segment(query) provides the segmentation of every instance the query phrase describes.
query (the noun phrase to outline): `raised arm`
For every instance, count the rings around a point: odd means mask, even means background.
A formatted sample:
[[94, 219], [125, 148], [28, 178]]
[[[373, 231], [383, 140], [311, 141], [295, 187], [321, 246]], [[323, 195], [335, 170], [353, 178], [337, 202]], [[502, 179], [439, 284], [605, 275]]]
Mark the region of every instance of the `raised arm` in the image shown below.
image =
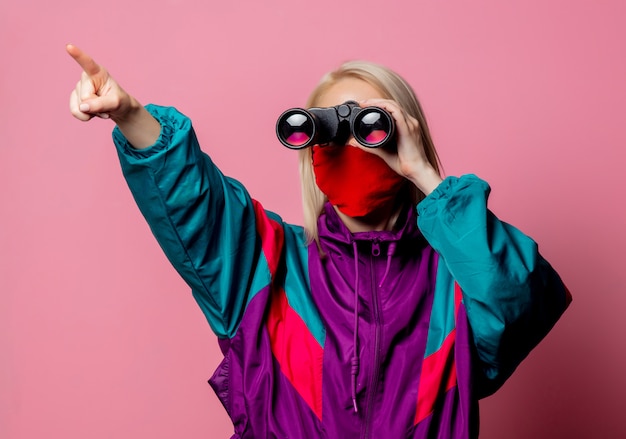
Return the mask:
[[80, 79], [70, 97], [70, 112], [78, 119], [82, 121], [89, 121], [95, 116], [106, 119], [110, 118], [115, 122], [128, 141], [137, 149], [144, 149], [154, 144], [158, 138], [161, 130], [159, 122], [134, 98], [124, 91], [110, 75], [106, 69], [98, 64], [88, 55], [76, 46], [69, 44], [65, 47], [69, 55], [79, 64], [83, 71]]
[[431, 245], [438, 251], [451, 274], [463, 291], [463, 300], [486, 381], [483, 381], [479, 390], [483, 396], [493, 392], [503, 383], [518, 365], [549, 331], [569, 304], [571, 297], [557, 273], [540, 254], [536, 242], [514, 227], [498, 219], [486, 206], [490, 189], [487, 183], [470, 174], [459, 178], [449, 177], [418, 206], [420, 228]]
[[257, 215], [265, 218], [265, 213], [239, 182], [223, 175], [208, 156], [200, 148], [190, 120], [174, 108], [152, 105], [142, 106], [116, 83], [104, 68], [79, 49], [70, 45], [67, 50], [83, 69], [82, 76], [71, 96], [70, 105], [72, 114], [79, 120], [88, 121], [95, 117], [112, 119], [117, 125], [112, 133], [124, 175], [136, 202], [167, 257], [192, 290], [195, 298], [215, 333], [220, 337], [232, 337], [236, 332], [248, 302], [257, 293], [269, 284], [271, 276], [257, 231]]

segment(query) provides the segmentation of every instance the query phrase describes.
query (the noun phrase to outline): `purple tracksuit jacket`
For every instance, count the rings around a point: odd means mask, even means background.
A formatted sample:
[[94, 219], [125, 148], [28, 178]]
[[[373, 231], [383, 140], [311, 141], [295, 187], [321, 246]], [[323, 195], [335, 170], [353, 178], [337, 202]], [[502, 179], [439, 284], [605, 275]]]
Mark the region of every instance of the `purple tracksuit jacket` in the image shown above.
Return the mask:
[[189, 119], [172, 108], [148, 106], [149, 111], [162, 123], [162, 133], [155, 145], [145, 150], [134, 150], [116, 128], [114, 138], [128, 185], [166, 255], [190, 287], [195, 298], [216, 335], [225, 358], [209, 380], [234, 424], [233, 438], [473, 438], [478, 436], [478, 400], [498, 389], [520, 363], [554, 325], [572, 299], [558, 275], [540, 255], [535, 242], [515, 228], [499, 220], [487, 208], [489, 185], [475, 176], [449, 177], [415, 208], [405, 210], [396, 230], [350, 234], [329, 204], [319, 218], [320, 245], [306, 245], [303, 228], [286, 223], [254, 201], [240, 183], [221, 174], [199, 146]]

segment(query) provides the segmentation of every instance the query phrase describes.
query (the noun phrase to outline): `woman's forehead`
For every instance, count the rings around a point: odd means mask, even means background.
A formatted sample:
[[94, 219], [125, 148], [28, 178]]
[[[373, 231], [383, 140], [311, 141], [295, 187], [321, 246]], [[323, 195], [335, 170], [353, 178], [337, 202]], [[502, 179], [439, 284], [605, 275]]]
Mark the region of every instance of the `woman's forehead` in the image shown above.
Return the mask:
[[323, 107], [330, 107], [341, 104], [349, 100], [359, 101], [367, 99], [378, 98], [384, 98], [380, 91], [369, 83], [361, 79], [351, 77], [347, 77], [339, 80], [326, 89], [317, 99], [316, 106]]

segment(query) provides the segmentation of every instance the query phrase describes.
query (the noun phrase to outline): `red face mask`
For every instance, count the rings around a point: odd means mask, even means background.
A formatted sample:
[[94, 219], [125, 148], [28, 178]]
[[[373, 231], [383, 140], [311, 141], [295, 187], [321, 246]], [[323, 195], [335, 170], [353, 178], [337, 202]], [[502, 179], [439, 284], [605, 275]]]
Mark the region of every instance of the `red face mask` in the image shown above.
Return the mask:
[[312, 150], [314, 172], [317, 184], [321, 191], [325, 194], [332, 205], [336, 206], [343, 213], [351, 217], [362, 217], [372, 213], [384, 206], [393, 203], [398, 192], [407, 181], [390, 168], [382, 158], [352, 146], [314, 146]]

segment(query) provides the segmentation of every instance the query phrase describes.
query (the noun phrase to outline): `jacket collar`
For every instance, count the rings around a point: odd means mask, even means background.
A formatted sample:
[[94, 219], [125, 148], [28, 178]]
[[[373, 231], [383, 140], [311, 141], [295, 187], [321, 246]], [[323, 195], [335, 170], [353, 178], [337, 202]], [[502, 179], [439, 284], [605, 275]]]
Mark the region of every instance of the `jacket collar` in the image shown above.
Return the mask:
[[417, 215], [415, 206], [408, 206], [401, 212], [397, 222], [397, 227], [390, 231], [374, 231], [351, 233], [340, 218], [332, 205], [328, 201], [324, 206], [323, 210], [318, 220], [318, 233], [321, 240], [334, 241], [338, 243], [350, 244], [357, 241], [395, 242], [400, 240], [409, 239], [421, 239], [422, 235], [417, 226]]

